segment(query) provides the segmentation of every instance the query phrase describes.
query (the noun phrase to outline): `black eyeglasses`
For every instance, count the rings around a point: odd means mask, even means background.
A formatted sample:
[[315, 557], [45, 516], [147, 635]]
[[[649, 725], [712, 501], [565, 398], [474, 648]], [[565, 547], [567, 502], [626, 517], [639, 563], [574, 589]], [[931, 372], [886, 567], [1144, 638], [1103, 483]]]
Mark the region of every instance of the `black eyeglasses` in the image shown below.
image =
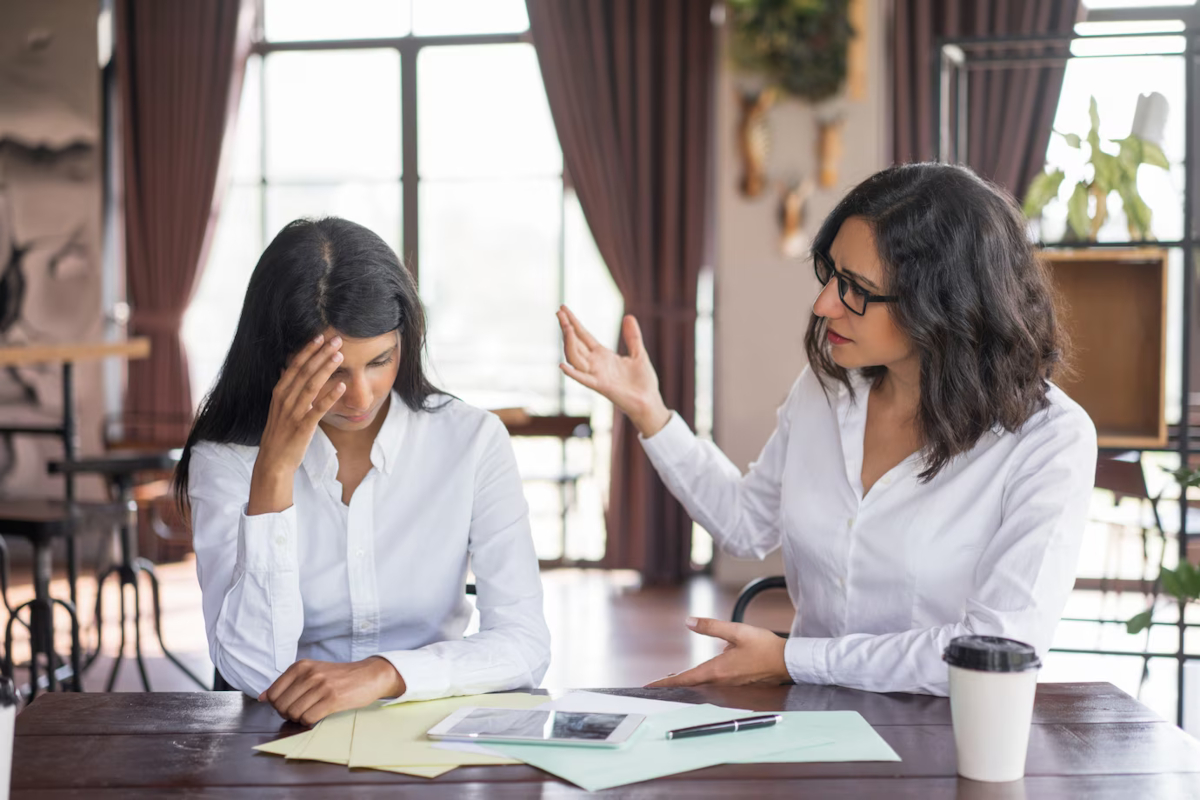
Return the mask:
[[853, 313], [860, 316], [864, 316], [870, 303], [874, 302], [879, 303], [894, 302], [898, 300], [896, 296], [872, 294], [861, 287], [848, 277], [837, 271], [830, 259], [822, 253], [816, 253], [814, 257], [814, 266], [815, 274], [822, 286], [827, 285], [832, 278], [836, 277], [838, 284], [838, 294], [844, 306]]

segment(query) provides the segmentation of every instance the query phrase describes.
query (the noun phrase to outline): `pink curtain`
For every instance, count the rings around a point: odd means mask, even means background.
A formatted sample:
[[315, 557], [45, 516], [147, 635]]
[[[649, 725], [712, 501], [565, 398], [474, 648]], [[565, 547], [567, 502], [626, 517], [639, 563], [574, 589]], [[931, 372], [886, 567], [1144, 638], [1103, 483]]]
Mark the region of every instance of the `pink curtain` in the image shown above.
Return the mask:
[[193, 409], [186, 355], [179, 336], [182, 319], [197, 282], [217, 216], [222, 184], [218, 175], [223, 149], [235, 115], [254, 21], [252, 0], [116, 0], [117, 62], [121, 125], [127, 291], [132, 309], [130, 335], [150, 338], [151, 357], [130, 363], [126, 405], [126, 438], [166, 443], [184, 441]]

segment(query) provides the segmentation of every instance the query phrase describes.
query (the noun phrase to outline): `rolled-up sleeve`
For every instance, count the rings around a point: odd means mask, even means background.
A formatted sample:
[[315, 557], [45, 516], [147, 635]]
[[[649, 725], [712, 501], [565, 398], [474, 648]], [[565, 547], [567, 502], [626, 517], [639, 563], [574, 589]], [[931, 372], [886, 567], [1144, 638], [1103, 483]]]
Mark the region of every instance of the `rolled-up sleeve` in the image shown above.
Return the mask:
[[229, 446], [201, 444], [192, 451], [188, 491], [191, 508], [193, 540], [211, 660], [228, 683], [255, 698], [296, 660], [297, 644], [304, 626], [297, 553], [297, 520], [294, 506], [278, 513], [247, 516], [252, 467]]

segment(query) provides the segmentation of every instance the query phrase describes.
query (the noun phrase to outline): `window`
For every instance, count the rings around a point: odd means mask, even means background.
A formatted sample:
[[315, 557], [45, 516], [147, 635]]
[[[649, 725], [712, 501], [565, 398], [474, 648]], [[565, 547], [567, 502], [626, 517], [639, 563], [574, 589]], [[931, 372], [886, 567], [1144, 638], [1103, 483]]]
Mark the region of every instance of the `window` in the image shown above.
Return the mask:
[[569, 186], [521, 0], [262, 0], [260, 40], [247, 66], [231, 166], [231, 178], [207, 265], [183, 325], [197, 403], [213, 383], [233, 335], [250, 273], [263, 249], [283, 225], [297, 217], [338, 215], [370, 227], [415, 266], [429, 318], [429, 372], [437, 385], [482, 408], [520, 407], [536, 414], [590, 415], [594, 440], [515, 439], [514, 444], [526, 485], [538, 554], [546, 562], [597, 561], [604, 553], [603, 504], [607, 481], [612, 410], [602, 399], [560, 375], [561, 341], [553, 311], [567, 301], [598, 337], [615, 345], [623, 306]]

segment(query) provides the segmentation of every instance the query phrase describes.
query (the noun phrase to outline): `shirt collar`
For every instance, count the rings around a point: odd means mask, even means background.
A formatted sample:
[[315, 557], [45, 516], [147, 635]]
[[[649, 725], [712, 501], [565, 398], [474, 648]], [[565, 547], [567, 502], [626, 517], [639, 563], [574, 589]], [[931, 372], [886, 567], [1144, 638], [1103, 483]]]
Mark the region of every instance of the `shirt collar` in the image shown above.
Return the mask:
[[[386, 416], [371, 448], [371, 461], [373, 466], [384, 474], [389, 474], [394, 469], [411, 413], [396, 393], [392, 390]], [[336, 477], [338, 466], [336, 449], [324, 431], [318, 425], [301, 465], [315, 486], [332, 480]]]

